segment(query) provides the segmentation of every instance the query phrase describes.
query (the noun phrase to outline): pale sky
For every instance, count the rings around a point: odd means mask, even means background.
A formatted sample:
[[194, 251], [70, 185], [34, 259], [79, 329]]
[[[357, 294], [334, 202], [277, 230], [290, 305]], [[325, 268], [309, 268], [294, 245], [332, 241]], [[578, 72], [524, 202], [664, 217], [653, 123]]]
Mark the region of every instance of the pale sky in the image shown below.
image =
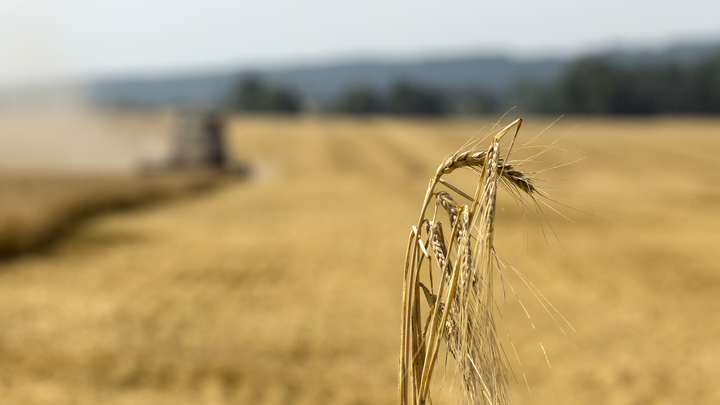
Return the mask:
[[198, 71], [266, 64], [291, 65], [375, 56], [395, 58], [490, 52], [524, 57], [546, 54], [570, 55], [617, 46], [661, 46], [685, 40], [720, 40], [720, 0], [693, 0], [675, 1], [641, 0], [475, 1], [375, 0], [353, 1], [331, 0], [258, 0], [253, 2], [213, 0], [193, 1], [169, 0], [0, 0], [0, 86], [64, 78], [106, 77], [121, 74], [162, 74], [166, 72]]

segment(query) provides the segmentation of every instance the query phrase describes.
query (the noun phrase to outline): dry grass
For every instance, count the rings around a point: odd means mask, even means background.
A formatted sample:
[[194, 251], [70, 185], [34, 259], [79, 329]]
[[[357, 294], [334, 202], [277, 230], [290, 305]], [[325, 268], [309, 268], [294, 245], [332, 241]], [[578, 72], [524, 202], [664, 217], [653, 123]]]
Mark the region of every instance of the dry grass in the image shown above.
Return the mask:
[[[257, 163], [261, 177], [184, 200], [137, 210], [107, 213], [84, 223], [49, 251], [0, 263], [0, 402], [4, 404], [397, 404], [397, 337], [407, 225], [417, 223], [417, 205], [426, 192], [427, 178], [445, 152], [455, 150], [492, 120], [297, 119], [237, 118], [230, 124], [236, 156]], [[714, 403], [720, 401], [720, 391], [714, 382], [720, 373], [720, 318], [716, 310], [720, 302], [720, 234], [718, 159], [720, 123], [717, 119], [563, 119], [546, 134], [551, 142], [580, 124], [561, 144], [586, 159], [547, 176], [561, 181], [539, 183], [551, 196], [554, 188], [600, 206], [574, 201], [571, 205], [624, 226], [619, 226], [562, 208], [574, 224], [546, 209], [552, 228], [538, 226], [536, 216], [524, 216], [505, 193], [499, 193], [494, 244], [499, 255], [521, 270], [576, 328], [575, 349], [520, 281], [512, 284], [531, 315], [537, 336], [506, 282], [507, 302], [497, 301], [523, 366], [508, 356], [520, 384], [510, 374], [510, 391], [516, 403], [567, 404]], [[478, 179], [459, 169], [447, 178], [460, 189], [473, 190]], [[526, 118], [521, 136], [533, 137], [552, 120]], [[537, 335], [543, 343], [553, 369], [548, 369]], [[503, 328], [498, 325], [498, 337], [507, 349]], [[524, 369], [533, 397], [522, 382]], [[453, 399], [439, 395], [437, 405]]]

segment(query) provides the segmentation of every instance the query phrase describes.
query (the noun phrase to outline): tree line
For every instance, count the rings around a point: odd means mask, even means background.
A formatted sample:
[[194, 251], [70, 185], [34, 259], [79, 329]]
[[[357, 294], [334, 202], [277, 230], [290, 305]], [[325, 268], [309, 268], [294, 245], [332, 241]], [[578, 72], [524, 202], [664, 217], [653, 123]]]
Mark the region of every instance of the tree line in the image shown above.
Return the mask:
[[[322, 106], [322, 111], [361, 115], [368, 114], [424, 115], [435, 116], [446, 114], [489, 114], [502, 113], [515, 106], [521, 111], [533, 113], [624, 114], [693, 113], [720, 113], [720, 54], [691, 65], [668, 63], [660, 65], [624, 65], [601, 58], [584, 58], [571, 63], [559, 79], [552, 82], [542, 82], [530, 80], [518, 82], [509, 92], [497, 94], [476, 88], [463, 91], [448, 91], [401, 79], [387, 91], [380, 91], [370, 86], [360, 85], [351, 87], [329, 105]], [[261, 112], [296, 113], [302, 110], [301, 95], [287, 88], [266, 84], [258, 75], [241, 78], [230, 100], [230, 107], [238, 111]]]
[[660, 66], [618, 66], [601, 59], [587, 59], [576, 62], [564, 75], [557, 86], [556, 93], [551, 101], [556, 111], [564, 111], [573, 113], [609, 114], [646, 114], [669, 113], [720, 113], [720, 56], [704, 60], [693, 66], [684, 66], [677, 64], [668, 64]]

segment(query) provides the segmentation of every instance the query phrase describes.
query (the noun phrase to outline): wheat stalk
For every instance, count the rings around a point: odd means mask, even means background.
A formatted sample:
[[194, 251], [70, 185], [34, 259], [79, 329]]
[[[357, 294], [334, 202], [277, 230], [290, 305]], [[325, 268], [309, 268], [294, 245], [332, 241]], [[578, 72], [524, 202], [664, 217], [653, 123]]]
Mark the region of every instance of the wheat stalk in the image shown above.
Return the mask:
[[[438, 168], [427, 189], [418, 224], [411, 232], [406, 255], [404, 281], [400, 355], [399, 366], [399, 401], [401, 405], [429, 404], [429, 387], [433, 375], [441, 339], [445, 341], [448, 352], [454, 357], [462, 382], [460, 386], [462, 401], [472, 404], [505, 404], [510, 402], [506, 365], [498, 341], [493, 318], [492, 302], [494, 252], [493, 241], [497, 187], [506, 187], [514, 197], [520, 192], [533, 196], [538, 191], [531, 178], [506, 162], [507, 158], [500, 157], [500, 140], [514, 128], [516, 137], [522, 121], [518, 119], [495, 134], [487, 150], [478, 150], [478, 144], [465, 147], [447, 158]], [[474, 197], [469, 196], [441, 178], [459, 168], [470, 168], [480, 175]], [[422, 266], [426, 259], [429, 264], [432, 255], [440, 270], [440, 283], [436, 295], [419, 281]], [[457, 204], [448, 192], [434, 190], [441, 183], [471, 201], [470, 206]], [[452, 229], [447, 240], [441, 224], [437, 219], [438, 207], [446, 212]], [[421, 315], [420, 296], [421, 288], [431, 309], [426, 317]], [[434, 198], [436, 208], [432, 218], [426, 215]], [[423, 242], [423, 229], [427, 235], [427, 247]]]

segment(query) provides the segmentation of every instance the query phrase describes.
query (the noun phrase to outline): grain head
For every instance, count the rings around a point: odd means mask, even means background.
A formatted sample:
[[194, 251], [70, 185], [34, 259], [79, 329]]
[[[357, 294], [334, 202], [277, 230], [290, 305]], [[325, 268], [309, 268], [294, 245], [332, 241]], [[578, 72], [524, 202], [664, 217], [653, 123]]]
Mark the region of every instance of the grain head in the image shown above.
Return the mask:
[[[399, 404], [419, 404], [430, 403], [429, 388], [434, 373], [441, 341], [455, 361], [457, 382], [461, 400], [470, 404], [505, 404], [511, 402], [508, 386], [508, 366], [498, 341], [493, 314], [493, 276], [496, 260], [493, 244], [496, 200], [499, 187], [507, 189], [512, 196], [526, 195], [533, 199], [539, 192], [530, 176], [508, 163], [509, 149], [505, 157], [501, 156], [500, 140], [514, 128], [516, 136], [522, 120], [517, 120], [495, 134], [488, 147], [482, 149], [479, 143], [468, 145], [445, 159], [430, 182], [422, 208], [418, 224], [411, 233], [406, 256], [402, 318], [401, 349], [399, 371]], [[461, 168], [471, 169], [480, 176], [473, 198], [442, 178]], [[448, 191], [435, 189], [441, 184], [469, 201], [470, 205], [459, 205]], [[437, 211], [445, 211], [452, 231], [446, 235]], [[429, 271], [431, 289], [420, 282], [421, 273]], [[421, 288], [429, 309], [425, 315], [419, 299]], [[434, 271], [440, 281], [436, 292], [432, 283]], [[428, 215], [428, 208], [434, 201], [435, 209], [432, 215]], [[433, 270], [433, 261], [438, 270]]]

